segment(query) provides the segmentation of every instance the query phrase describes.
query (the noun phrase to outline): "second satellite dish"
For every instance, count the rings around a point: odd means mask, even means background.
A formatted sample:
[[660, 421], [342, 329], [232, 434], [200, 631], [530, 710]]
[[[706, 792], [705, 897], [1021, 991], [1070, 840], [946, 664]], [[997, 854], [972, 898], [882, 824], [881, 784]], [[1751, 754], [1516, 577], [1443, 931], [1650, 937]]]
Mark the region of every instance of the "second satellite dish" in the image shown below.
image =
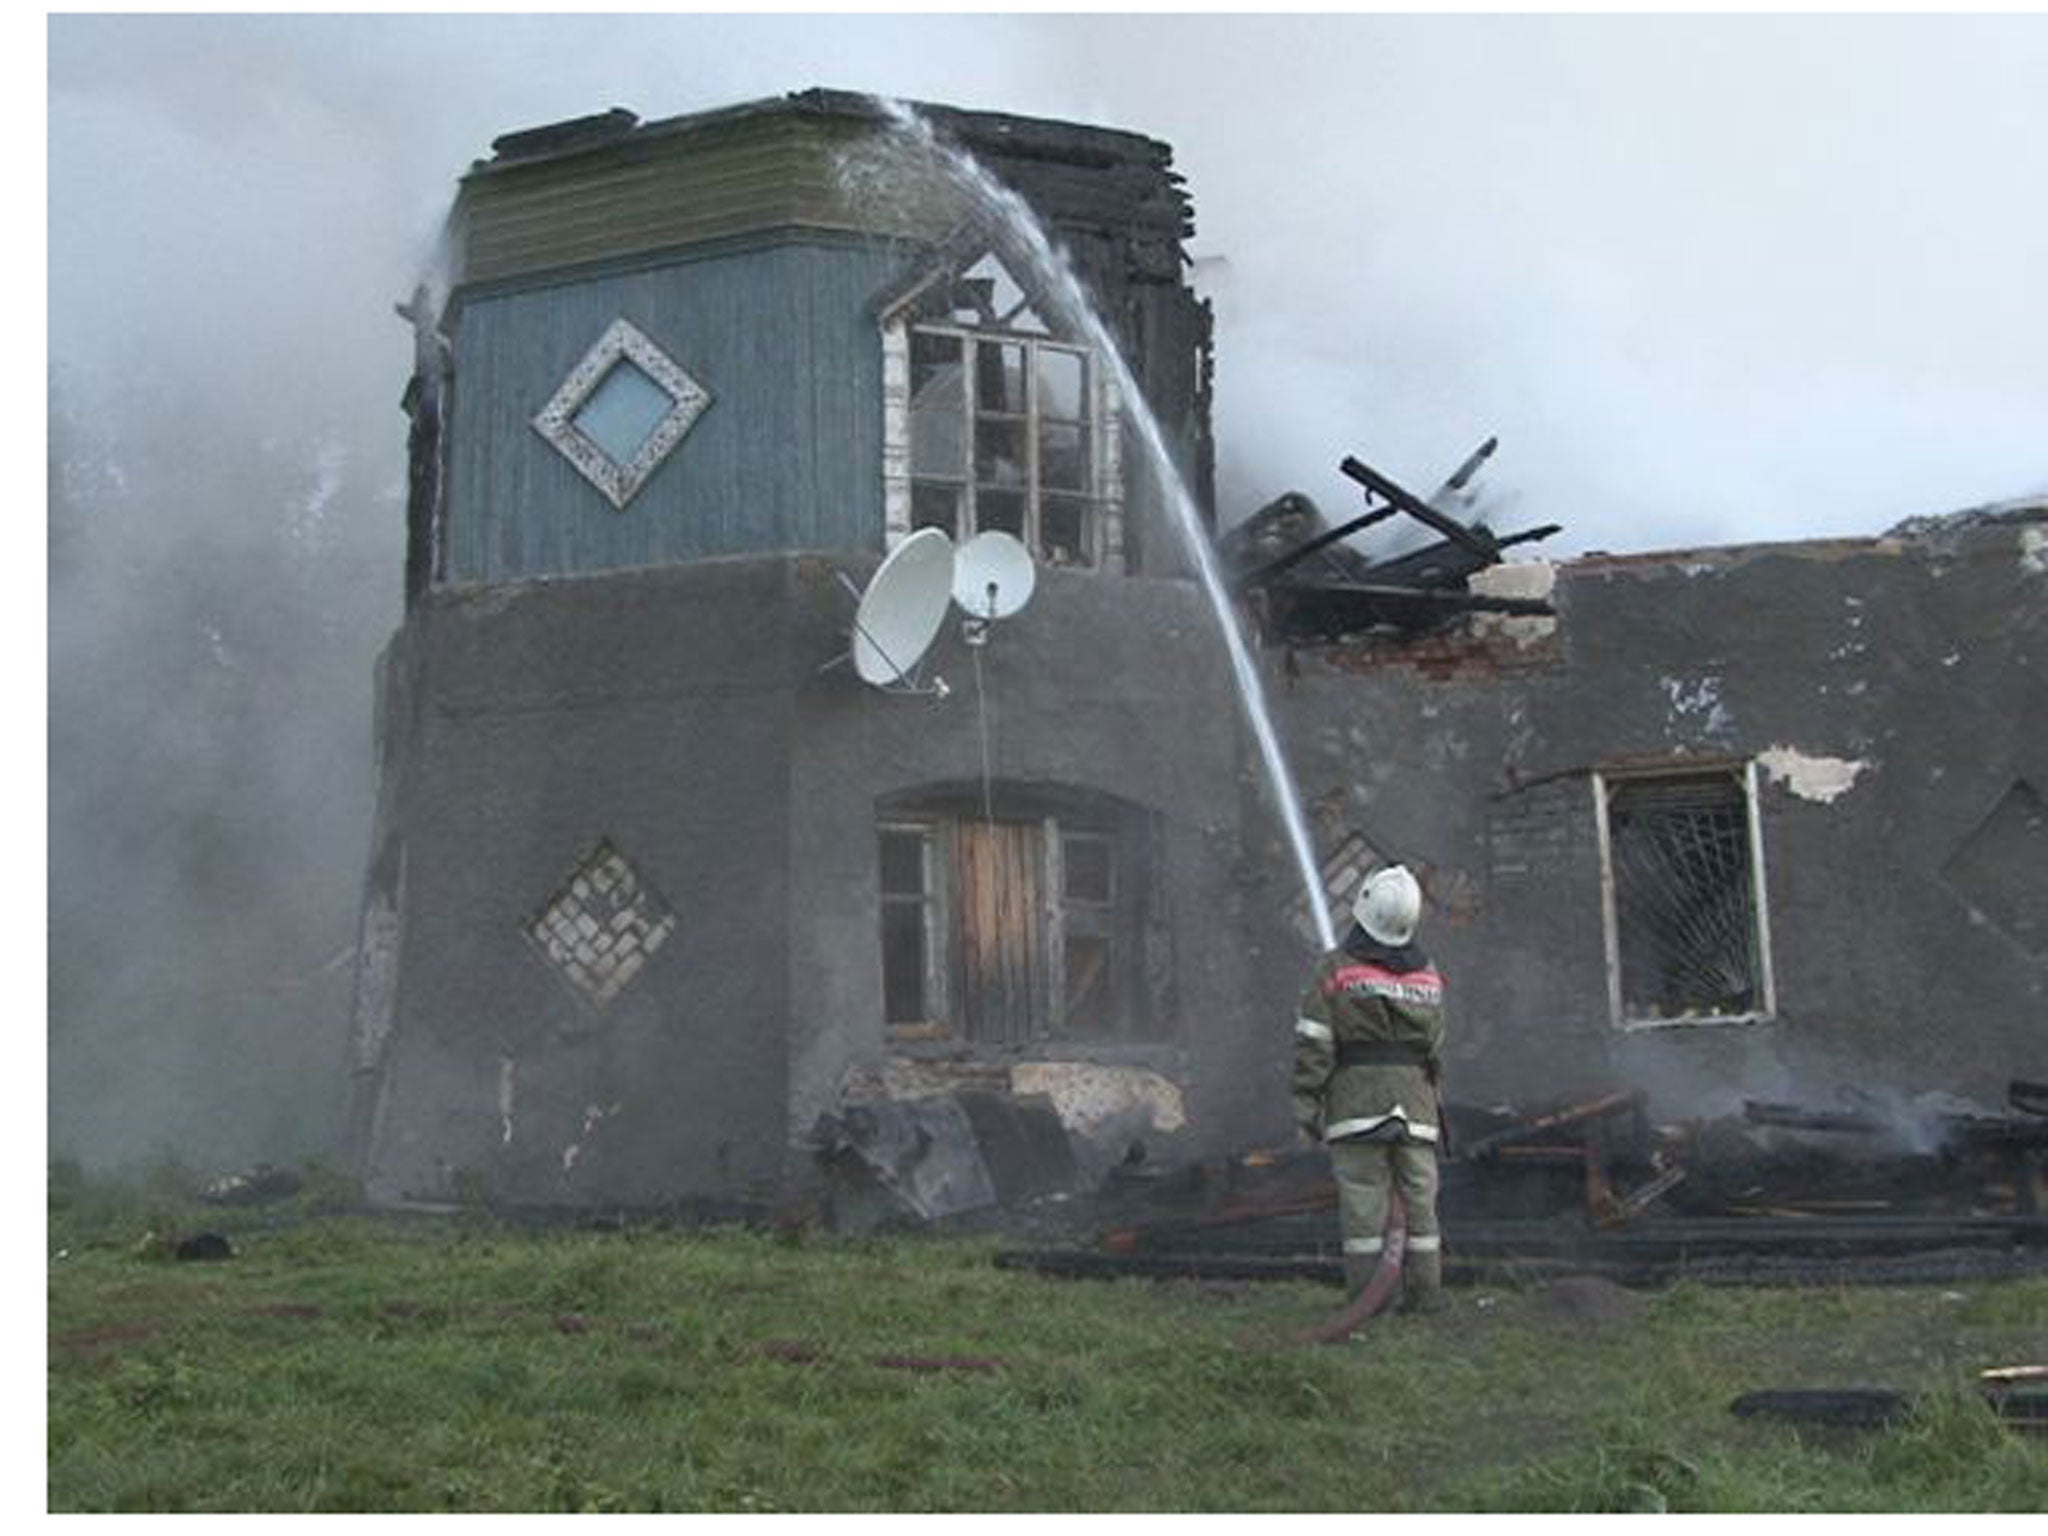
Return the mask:
[[971, 537], [956, 551], [951, 588], [952, 598], [970, 617], [969, 640], [979, 640], [989, 622], [1014, 615], [1029, 599], [1035, 587], [1035, 566], [1026, 547], [1015, 537], [999, 530], [988, 530]]
[[951, 539], [943, 530], [929, 526], [910, 533], [883, 561], [861, 597], [854, 620], [853, 658], [857, 673], [865, 682], [886, 688], [904, 684], [936, 636], [949, 604], [956, 561]]

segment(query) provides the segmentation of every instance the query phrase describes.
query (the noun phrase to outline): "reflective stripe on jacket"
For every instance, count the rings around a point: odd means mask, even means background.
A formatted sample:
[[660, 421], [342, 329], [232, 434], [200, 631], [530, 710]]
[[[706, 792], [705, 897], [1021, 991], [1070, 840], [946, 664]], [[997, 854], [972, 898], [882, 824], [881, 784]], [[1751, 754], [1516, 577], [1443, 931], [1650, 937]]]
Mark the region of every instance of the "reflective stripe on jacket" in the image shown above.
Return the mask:
[[1445, 1036], [1442, 980], [1424, 954], [1413, 945], [1391, 950], [1355, 928], [1343, 947], [1323, 956], [1303, 997], [1296, 1026], [1293, 1092], [1297, 1121], [1304, 1130], [1325, 1141], [1363, 1139], [1439, 1140], [1441, 1111], [1436, 1082]]

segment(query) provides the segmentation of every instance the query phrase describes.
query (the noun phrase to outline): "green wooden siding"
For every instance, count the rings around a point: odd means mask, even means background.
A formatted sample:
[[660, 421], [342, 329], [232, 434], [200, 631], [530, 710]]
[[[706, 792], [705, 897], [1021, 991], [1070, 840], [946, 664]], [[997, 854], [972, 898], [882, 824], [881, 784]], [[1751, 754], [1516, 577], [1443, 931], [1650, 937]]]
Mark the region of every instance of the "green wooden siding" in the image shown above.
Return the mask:
[[789, 114], [753, 116], [715, 130], [638, 138], [588, 154], [480, 170], [464, 182], [454, 221], [462, 256], [462, 282], [478, 284], [774, 230], [801, 228], [929, 237], [943, 233], [963, 211], [959, 195], [936, 183], [910, 190], [899, 180], [885, 206], [853, 206], [836, 173], [836, 154], [871, 126]]
[[[881, 549], [883, 524], [881, 368], [873, 299], [901, 270], [903, 251], [875, 244], [794, 241], [561, 284], [467, 298], [458, 313], [446, 495], [446, 579], [490, 582], [663, 564], [729, 554], [798, 549]], [[531, 420], [610, 323], [623, 315], [711, 393], [711, 405], [623, 511], [616, 508], [531, 427]]]

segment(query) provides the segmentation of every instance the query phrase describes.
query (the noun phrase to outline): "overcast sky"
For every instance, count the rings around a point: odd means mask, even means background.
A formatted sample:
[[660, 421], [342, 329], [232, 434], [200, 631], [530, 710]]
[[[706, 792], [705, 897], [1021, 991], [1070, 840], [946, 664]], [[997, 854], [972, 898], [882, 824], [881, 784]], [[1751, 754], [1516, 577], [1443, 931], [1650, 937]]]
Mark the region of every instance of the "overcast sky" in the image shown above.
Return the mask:
[[398, 477], [408, 340], [389, 305], [411, 287], [460, 174], [502, 131], [620, 105], [650, 120], [821, 84], [1128, 128], [1171, 142], [1196, 204], [1195, 254], [1219, 307], [1217, 414], [1226, 521], [1289, 488], [1343, 511], [1357, 496], [1333, 466], [1352, 452], [1427, 490], [1489, 433], [1503, 440], [1490, 477], [1509, 525], [1564, 523], [1550, 553], [1879, 531], [1896, 519], [2048, 490], [2048, 17], [1585, 17], [839, 16], [58, 16], [49, 21], [50, 346], [58, 363], [87, 377], [141, 355], [269, 411], [382, 414]]

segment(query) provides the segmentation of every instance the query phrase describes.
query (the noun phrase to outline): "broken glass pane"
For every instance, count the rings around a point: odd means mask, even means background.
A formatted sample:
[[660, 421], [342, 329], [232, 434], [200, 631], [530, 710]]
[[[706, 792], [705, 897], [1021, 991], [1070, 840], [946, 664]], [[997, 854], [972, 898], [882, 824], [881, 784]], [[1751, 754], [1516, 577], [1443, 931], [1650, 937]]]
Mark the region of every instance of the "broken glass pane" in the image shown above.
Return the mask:
[[1063, 893], [1068, 900], [1107, 905], [1113, 898], [1113, 860], [1110, 839], [1100, 834], [1068, 832], [1062, 838], [1062, 861], [1064, 870]]
[[1037, 351], [1039, 409], [1042, 417], [1077, 421], [1085, 417], [1085, 362], [1081, 354], [1054, 347], [1040, 347]]
[[973, 327], [991, 324], [993, 319], [992, 282], [962, 276], [952, 280], [948, 286], [948, 306], [945, 318], [959, 325]]
[[1018, 421], [992, 420], [981, 418], [976, 421], [974, 464], [975, 478], [979, 484], [1005, 488], [1026, 486], [1028, 479], [1026, 422]]
[[911, 390], [914, 405], [928, 405], [953, 409], [965, 409], [964, 378], [961, 361], [962, 338], [917, 330], [911, 338]]
[[1084, 498], [1062, 495], [1047, 495], [1041, 508], [1040, 535], [1041, 557], [1048, 565], [1086, 567], [1095, 564], [1089, 535], [1091, 503]]
[[937, 527], [955, 539], [960, 536], [960, 516], [961, 488], [956, 485], [918, 480], [912, 487], [911, 525], [913, 530], [926, 527]]
[[1021, 416], [1027, 411], [1025, 347], [1020, 344], [981, 342], [975, 348], [976, 407], [979, 412]]
[[929, 408], [914, 402], [910, 418], [911, 440], [911, 467], [914, 474], [964, 478], [966, 469], [966, 415], [960, 410]]
[[1089, 465], [1087, 437], [1082, 425], [1048, 422], [1040, 426], [1040, 482], [1047, 489], [1083, 492], [1089, 489]]
[[925, 938], [925, 909], [921, 903], [889, 900], [882, 905], [885, 1023], [921, 1022], [927, 1017], [924, 981], [926, 973]]
[[1021, 539], [1025, 538], [1026, 497], [1023, 492], [979, 489], [976, 494], [976, 531], [999, 530]]
[[1069, 933], [1066, 938], [1064, 958], [1065, 980], [1064, 1030], [1071, 1035], [1105, 1035], [1112, 1032], [1115, 1024], [1111, 984], [1111, 944], [1107, 937]]

